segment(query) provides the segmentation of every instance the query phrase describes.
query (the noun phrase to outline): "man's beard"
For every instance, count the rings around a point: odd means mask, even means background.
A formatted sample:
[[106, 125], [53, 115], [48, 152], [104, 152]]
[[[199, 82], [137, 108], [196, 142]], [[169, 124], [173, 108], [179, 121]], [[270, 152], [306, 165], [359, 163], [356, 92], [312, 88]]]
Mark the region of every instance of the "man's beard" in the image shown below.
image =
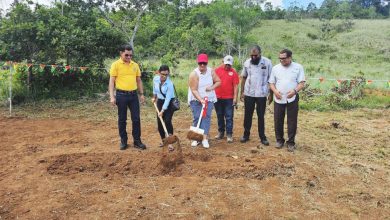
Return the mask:
[[257, 57], [255, 58], [251, 58], [251, 64], [256, 65], [258, 65], [260, 61], [261, 57]]

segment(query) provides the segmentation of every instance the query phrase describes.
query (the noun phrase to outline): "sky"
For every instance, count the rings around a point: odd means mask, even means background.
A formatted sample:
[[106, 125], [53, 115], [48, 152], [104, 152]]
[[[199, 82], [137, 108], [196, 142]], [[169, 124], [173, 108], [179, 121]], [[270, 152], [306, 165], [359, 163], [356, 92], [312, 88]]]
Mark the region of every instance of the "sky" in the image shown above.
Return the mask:
[[[292, 3], [296, 2], [299, 5], [297, 6], [302, 6], [305, 8], [311, 2], [315, 3], [319, 8], [323, 0], [277, 0], [266, 0], [267, 2], [271, 2], [274, 7], [288, 8]], [[14, 1], [15, 0], [0, 0], [0, 8], [4, 10], [8, 9], [10, 6]], [[41, 4], [49, 5], [55, 0], [32, 0], [33, 2], [37, 2]], [[204, 1], [204, 2], [208, 2], [211, 0], [194, 0], [197, 2]]]

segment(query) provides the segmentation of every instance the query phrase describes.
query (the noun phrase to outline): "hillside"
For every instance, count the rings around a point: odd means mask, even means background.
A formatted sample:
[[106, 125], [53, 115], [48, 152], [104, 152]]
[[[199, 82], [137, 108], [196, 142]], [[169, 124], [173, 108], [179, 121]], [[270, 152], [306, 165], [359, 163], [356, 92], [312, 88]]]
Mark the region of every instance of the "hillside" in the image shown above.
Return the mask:
[[[262, 21], [259, 27], [252, 31], [252, 38], [263, 47], [263, 54], [271, 58], [273, 63], [277, 63], [277, 54], [280, 49], [286, 47], [292, 49], [294, 59], [304, 65], [308, 76], [320, 76], [351, 77], [361, 72], [366, 77], [388, 80], [390, 75], [390, 24], [389, 20], [353, 20], [353, 25], [351, 30], [337, 33], [333, 37], [323, 40], [310, 38], [308, 35], [321, 37], [321, 26], [324, 22], [317, 20], [308, 19], [297, 22], [288, 22], [284, 20], [270, 20]], [[341, 19], [330, 22], [332, 26], [342, 23]]]

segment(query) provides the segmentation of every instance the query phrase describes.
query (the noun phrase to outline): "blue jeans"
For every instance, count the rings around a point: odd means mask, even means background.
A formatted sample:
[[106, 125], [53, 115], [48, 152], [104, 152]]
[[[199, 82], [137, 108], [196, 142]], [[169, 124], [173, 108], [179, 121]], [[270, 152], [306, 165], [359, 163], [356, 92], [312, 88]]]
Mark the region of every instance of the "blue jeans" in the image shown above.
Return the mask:
[[[208, 102], [208, 107], [206, 115], [206, 117], [201, 119], [200, 128], [204, 130], [204, 134], [207, 135], [208, 135], [211, 123], [211, 118], [212, 112], [214, 105], [212, 102]], [[202, 110], [202, 106], [201, 102], [197, 101], [191, 101], [190, 104], [193, 116], [193, 125], [194, 127], [197, 126], [201, 110]]]
[[218, 120], [218, 131], [223, 134], [225, 133], [225, 120], [226, 122], [226, 134], [228, 135], [232, 135], [233, 133], [233, 118], [234, 114], [233, 99], [218, 99], [218, 101], [214, 104]]
[[140, 111], [139, 100], [136, 92], [132, 93], [124, 93], [117, 91], [116, 94], [116, 102], [118, 109], [118, 122], [119, 134], [122, 142], [127, 143], [128, 138], [127, 135], [126, 129], [127, 117], [127, 109], [129, 108], [130, 109], [132, 124], [132, 134], [134, 141], [140, 141], [141, 139], [141, 130], [140, 115]]

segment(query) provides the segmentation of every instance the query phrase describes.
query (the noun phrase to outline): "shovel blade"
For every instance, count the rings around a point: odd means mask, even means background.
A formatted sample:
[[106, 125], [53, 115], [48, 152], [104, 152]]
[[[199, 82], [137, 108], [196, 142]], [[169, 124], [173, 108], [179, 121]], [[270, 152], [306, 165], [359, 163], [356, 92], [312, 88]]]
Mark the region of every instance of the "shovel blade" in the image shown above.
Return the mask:
[[204, 134], [204, 129], [197, 128], [197, 127], [192, 126], [191, 125], [190, 130], [199, 134], [203, 134], [202, 135]]

